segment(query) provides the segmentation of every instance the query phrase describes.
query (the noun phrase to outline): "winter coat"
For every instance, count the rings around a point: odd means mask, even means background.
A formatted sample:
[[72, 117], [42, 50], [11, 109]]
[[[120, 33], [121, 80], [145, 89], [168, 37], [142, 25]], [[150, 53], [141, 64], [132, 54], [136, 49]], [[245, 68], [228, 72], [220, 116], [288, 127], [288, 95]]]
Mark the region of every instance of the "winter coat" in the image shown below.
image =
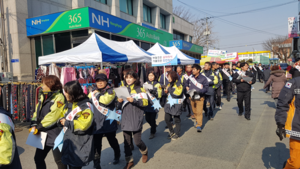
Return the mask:
[[46, 145], [49, 146], [53, 147], [54, 145], [54, 141], [59, 134], [61, 130], [62, 129], [58, 127], [56, 123], [59, 118], [60, 118], [62, 109], [63, 109], [65, 103], [65, 99], [63, 95], [60, 91], [56, 91], [54, 92], [42, 93], [39, 97], [39, 101], [37, 105], [36, 106], [36, 110], [33, 115], [31, 124], [32, 128], [34, 125], [38, 131], [46, 132], [47, 134]]
[[[16, 140], [13, 128], [9, 125], [11, 124], [3, 123], [4, 122], [0, 123], [0, 168], [7, 169], [22, 169], [21, 163], [20, 162], [18, 150], [16, 142]], [[6, 116], [11, 120], [11, 114], [1, 107], [0, 108], [0, 114]], [[2, 121], [1, 117], [0, 120], [1, 121]]]
[[[61, 156], [62, 163], [66, 165], [70, 165], [74, 167], [80, 167], [88, 165], [90, 161], [92, 161], [94, 157], [94, 151], [93, 132], [94, 128], [93, 127], [93, 119], [94, 115], [91, 109], [88, 105], [88, 102], [92, 107], [92, 104], [87, 97], [77, 103], [68, 103], [66, 104], [62, 113], [62, 118], [66, 119], [64, 126], [68, 128], [64, 134], [62, 152], [61, 150], [62, 158]], [[79, 106], [82, 111], [76, 113], [76, 115], [73, 121], [68, 120], [67, 115], [71, 113], [75, 109], [78, 107]], [[58, 124], [60, 124], [59, 122], [58, 120]]]
[[[201, 89], [199, 88], [193, 83], [192, 82], [190, 79], [188, 79], [186, 84], [187, 86], [188, 88], [189, 86], [189, 90], [194, 90], [192, 89], [196, 90], [196, 93], [197, 91], [199, 95], [200, 93], [200, 97], [204, 97], [206, 92], [207, 92], [209, 88], [209, 84], [207, 80], [207, 78], [200, 74], [196, 77], [193, 75], [191, 75], [191, 78], [195, 78], [195, 80], [199, 83], [203, 85], [203, 88]], [[186, 99], [188, 99], [187, 97]]]
[[204, 70], [200, 72], [202, 73], [201, 74], [211, 80], [209, 83], [209, 88], [207, 92], [206, 91], [206, 95], [214, 95], [215, 89], [216, 89], [216, 85], [217, 85], [219, 81], [218, 78], [212, 70]]
[[300, 76], [300, 71], [295, 68], [290, 68], [292, 69], [288, 72], [291, 74], [292, 74], [292, 78], [295, 78]]
[[[170, 94], [172, 98], [177, 99], [182, 99], [183, 97], [183, 87], [180, 81], [177, 81], [172, 84], [170, 82], [168, 85], [168, 94]], [[167, 113], [174, 116], [180, 116], [182, 113], [181, 109], [182, 105], [182, 103], [172, 105], [172, 108], [169, 103], [166, 103], [164, 107], [165, 113]]]
[[285, 74], [285, 71], [283, 70], [275, 70], [277, 71], [273, 71], [272, 70], [271, 75], [269, 79], [266, 83], [264, 87], [265, 88], [269, 85], [271, 84], [272, 88], [272, 98], [278, 98], [278, 97], [280, 93], [280, 92], [286, 83], [287, 81]]
[[252, 84], [250, 84], [244, 81], [245, 82], [241, 82], [241, 79], [238, 79], [239, 75], [240, 74], [236, 73], [233, 75], [233, 82], [236, 83], [237, 91], [240, 92], [244, 92], [251, 91], [251, 85], [253, 85], [256, 81], [255, 75], [252, 73], [248, 71], [247, 70], [245, 75], [249, 77], [250, 77], [254, 78], [252, 80]]
[[[149, 81], [144, 84], [151, 84], [153, 87], [153, 92], [154, 90], [155, 94], [150, 94], [153, 95], [158, 101], [162, 96], [162, 91], [163, 93], [160, 83], [156, 82], [158, 81], [153, 81], [151, 82]], [[158, 111], [156, 108], [155, 110], [153, 106], [152, 108], [153, 102], [151, 101], [151, 97], [150, 99], [148, 95], [148, 99], [149, 103], [147, 107], [145, 107], [144, 111], [146, 112], [150, 112], [157, 113]]]
[[294, 78], [288, 81], [282, 89], [278, 98], [278, 102], [276, 111], [275, 116], [275, 118], [277, 125], [285, 125], [286, 137], [300, 141], [300, 78], [298, 77], [299, 78]]
[[268, 79], [269, 79], [271, 74], [271, 70], [269, 69], [267, 69], [263, 71], [264, 77], [264, 81], [268, 81]]
[[[95, 93], [95, 98], [97, 99], [100, 106], [108, 109], [112, 111], [116, 108], [115, 103], [116, 99], [116, 95], [114, 90], [108, 85], [103, 89], [96, 89], [92, 91], [95, 92], [95, 91], [98, 93]], [[100, 130], [98, 130], [94, 131], [94, 134], [101, 134], [108, 133], [112, 132], [117, 131], [118, 127], [117, 121], [115, 120], [112, 122], [109, 121], [111, 120], [106, 120], [107, 117], [105, 117], [103, 124], [103, 125]], [[97, 108], [95, 104], [93, 103], [95, 107], [94, 108], [94, 117], [97, 117], [98, 115], [102, 115], [102, 114]], [[92, 93], [91, 93], [87, 96], [90, 98], [91, 102], [93, 102], [92, 99]], [[98, 121], [97, 123], [99, 123]], [[102, 120], [102, 117], [101, 118]]]
[[217, 89], [222, 85], [223, 79], [222, 69], [215, 69], [217, 70], [213, 70], [218, 79], [218, 83], [215, 87], [215, 89]]
[[[143, 122], [144, 116], [144, 109], [147, 105], [148, 107], [148, 98], [144, 98], [140, 99], [134, 99], [133, 103], [129, 102], [124, 105], [123, 104], [118, 102], [118, 109], [122, 109], [122, 116], [121, 129], [124, 131], [141, 131], [142, 129]], [[146, 93], [144, 89], [143, 88], [139, 86], [135, 86], [134, 84], [130, 85], [131, 86], [128, 85], [126, 86], [130, 94], [135, 94]]]

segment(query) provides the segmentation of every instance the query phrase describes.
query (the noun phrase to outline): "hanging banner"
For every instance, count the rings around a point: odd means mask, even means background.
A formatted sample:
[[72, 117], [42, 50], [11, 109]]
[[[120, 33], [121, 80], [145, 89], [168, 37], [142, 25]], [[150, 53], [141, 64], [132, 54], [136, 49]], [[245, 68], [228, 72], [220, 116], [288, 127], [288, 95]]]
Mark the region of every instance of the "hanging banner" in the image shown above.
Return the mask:
[[178, 59], [177, 55], [170, 55], [172, 54], [168, 55], [160, 56], [155, 55], [157, 56], [152, 56], [152, 65], [153, 67], [158, 66], [165, 66], [178, 65]]
[[297, 35], [298, 31], [298, 26], [297, 17], [289, 17], [288, 20], [288, 37], [291, 38], [299, 36]]
[[225, 60], [225, 57], [227, 52], [224, 50], [209, 50], [208, 53], [208, 57], [217, 57], [223, 60]]
[[230, 53], [226, 53], [225, 58], [224, 60], [229, 62], [233, 61], [236, 62], [234, 61], [238, 61], [239, 57], [238, 59], [238, 52], [234, 52]]

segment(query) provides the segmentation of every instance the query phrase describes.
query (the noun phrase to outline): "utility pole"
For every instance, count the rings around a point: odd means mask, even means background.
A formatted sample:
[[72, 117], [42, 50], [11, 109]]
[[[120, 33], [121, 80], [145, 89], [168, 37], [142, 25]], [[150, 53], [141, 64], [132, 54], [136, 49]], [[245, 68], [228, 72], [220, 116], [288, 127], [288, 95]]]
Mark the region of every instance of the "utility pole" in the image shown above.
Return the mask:
[[[3, 0], [0, 0], [1, 16], [1, 37], [2, 43], [1, 41], [2, 45], [2, 53], [4, 72], [7, 72], [8, 70], [7, 66], [8, 66], [7, 50], [6, 45], [6, 41], [5, 26], [4, 11], [4, 7]], [[1, 67], [1, 72], [2, 70], [2, 65]]]
[[205, 37], [206, 35], [206, 41], [207, 55], [208, 56], [209, 45], [208, 44], [208, 36], [210, 35], [210, 31], [208, 29], [208, 21], [209, 17], [207, 17], [205, 18], [206, 22], [206, 30], [203, 34]]

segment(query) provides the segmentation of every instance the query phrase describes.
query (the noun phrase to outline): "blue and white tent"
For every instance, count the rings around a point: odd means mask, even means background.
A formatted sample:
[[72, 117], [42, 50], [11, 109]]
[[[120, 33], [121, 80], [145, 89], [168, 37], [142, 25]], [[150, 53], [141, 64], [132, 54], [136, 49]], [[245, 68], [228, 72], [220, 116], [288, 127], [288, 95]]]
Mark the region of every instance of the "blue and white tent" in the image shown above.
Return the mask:
[[177, 55], [178, 60], [178, 64], [182, 65], [195, 64], [199, 64], [201, 60], [193, 58], [187, 55], [180, 51], [177, 47], [173, 46], [171, 47], [167, 47], [163, 46], [158, 43], [157, 43], [152, 47], [147, 51], [147, 52], [151, 53], [155, 55], [169, 55], [169, 54], [173, 55]]
[[143, 50], [132, 41], [120, 42], [113, 41], [102, 37], [94, 33], [87, 39], [87, 40], [80, 45], [76, 47], [66, 51], [45, 56], [39, 57], [38, 62], [39, 65], [42, 65], [54, 63], [71, 63], [75, 64], [82, 63], [97, 63], [106, 62], [115, 63], [119, 62], [134, 63], [138, 63], [151, 62], [151, 54]]

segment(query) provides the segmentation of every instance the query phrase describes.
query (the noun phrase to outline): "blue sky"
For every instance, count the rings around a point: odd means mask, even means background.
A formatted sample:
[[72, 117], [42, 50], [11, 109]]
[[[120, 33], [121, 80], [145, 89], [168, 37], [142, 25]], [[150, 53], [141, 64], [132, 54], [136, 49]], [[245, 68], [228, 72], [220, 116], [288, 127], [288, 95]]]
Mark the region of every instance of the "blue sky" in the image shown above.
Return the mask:
[[[219, 43], [215, 45], [216, 47], [229, 52], [236, 52], [257, 51], [264, 50], [261, 44], [265, 40], [278, 35], [288, 35], [288, 27], [287, 23], [288, 17], [295, 17], [298, 12], [298, 2], [294, 0], [295, 2], [287, 5], [261, 11], [237, 15], [220, 18], [222, 19], [252, 28], [257, 29], [276, 34], [277, 35], [269, 34], [264, 32], [262, 33], [238, 27], [225, 23], [218, 19], [211, 19], [214, 23], [214, 27], [213, 31], [219, 40]], [[293, 0], [253, 0], [249, 1], [243, 0], [180, 0], [180, 1], [193, 6], [199, 10], [193, 9], [181, 3], [177, 0], [173, 0], [173, 6], [183, 6], [190, 9], [193, 14], [200, 18], [205, 18], [205, 14], [199, 11], [201, 10], [215, 16], [231, 13], [241, 12], [275, 5], [293, 1]], [[250, 45], [252, 46], [245, 46]]]

